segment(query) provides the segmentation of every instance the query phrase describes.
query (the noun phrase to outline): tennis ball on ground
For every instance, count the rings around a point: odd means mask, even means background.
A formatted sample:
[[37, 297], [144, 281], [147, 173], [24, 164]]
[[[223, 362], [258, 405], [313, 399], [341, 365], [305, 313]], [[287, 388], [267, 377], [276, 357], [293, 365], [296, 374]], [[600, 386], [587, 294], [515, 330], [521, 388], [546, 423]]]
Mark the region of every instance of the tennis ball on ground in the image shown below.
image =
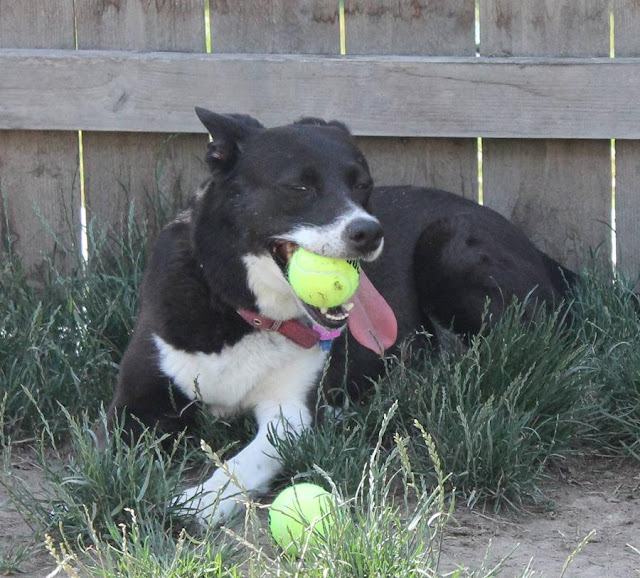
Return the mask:
[[313, 546], [325, 539], [331, 529], [336, 506], [335, 500], [331, 494], [318, 485], [310, 483], [300, 483], [285, 488], [276, 498], [269, 509], [269, 527], [272, 535], [277, 544], [290, 556], [298, 556], [307, 544]]
[[359, 283], [360, 267], [358, 261], [331, 258], [312, 253], [302, 248], [298, 248], [293, 254], [288, 265], [288, 280], [294, 291], [302, 301], [315, 307], [322, 308], [335, 307], [344, 303], [356, 292]]

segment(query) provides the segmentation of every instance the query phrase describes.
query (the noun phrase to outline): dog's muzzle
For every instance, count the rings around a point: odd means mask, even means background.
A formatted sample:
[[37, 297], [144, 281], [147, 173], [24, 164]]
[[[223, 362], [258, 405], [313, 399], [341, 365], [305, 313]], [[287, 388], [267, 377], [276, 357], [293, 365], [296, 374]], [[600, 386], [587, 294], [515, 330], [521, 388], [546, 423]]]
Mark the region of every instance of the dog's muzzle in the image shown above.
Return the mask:
[[381, 248], [383, 240], [383, 230], [381, 224], [374, 218], [369, 219], [359, 218], [350, 222], [345, 228], [343, 234], [343, 240], [349, 249], [349, 253], [357, 255], [366, 260], [371, 260], [375, 258]]

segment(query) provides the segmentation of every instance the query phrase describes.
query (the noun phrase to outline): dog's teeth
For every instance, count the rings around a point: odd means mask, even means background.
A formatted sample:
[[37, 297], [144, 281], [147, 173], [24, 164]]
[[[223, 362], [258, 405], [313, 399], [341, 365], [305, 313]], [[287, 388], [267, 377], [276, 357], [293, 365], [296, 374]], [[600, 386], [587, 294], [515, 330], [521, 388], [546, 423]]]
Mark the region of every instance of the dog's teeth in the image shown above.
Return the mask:
[[354, 305], [354, 303], [346, 303], [342, 305], [342, 307], [345, 312], [349, 312], [353, 309]]
[[320, 308], [320, 311], [322, 315], [327, 315], [328, 311], [328, 309], [326, 308]]
[[325, 316], [329, 319], [337, 321], [342, 321], [348, 318], [348, 314], [329, 314], [328, 312]]

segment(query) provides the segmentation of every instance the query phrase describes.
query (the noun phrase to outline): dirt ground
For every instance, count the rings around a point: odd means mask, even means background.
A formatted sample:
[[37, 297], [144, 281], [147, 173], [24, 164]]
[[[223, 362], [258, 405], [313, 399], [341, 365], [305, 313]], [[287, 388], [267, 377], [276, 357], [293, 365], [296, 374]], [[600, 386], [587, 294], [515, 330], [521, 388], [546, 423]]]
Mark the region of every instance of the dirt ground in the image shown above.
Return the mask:
[[[454, 522], [450, 523], [444, 542], [441, 561], [443, 570], [453, 570], [458, 563], [474, 568], [480, 567], [489, 547], [488, 559], [490, 568], [511, 552], [499, 576], [519, 576], [529, 563], [535, 576], [560, 577], [565, 560], [588, 533], [594, 528], [597, 534], [576, 557], [565, 576], [579, 578], [640, 577], [640, 463], [604, 458], [574, 459], [553, 474], [553, 478], [543, 487], [548, 500], [544, 507], [516, 516], [495, 516], [458, 506]], [[0, 553], [30, 542], [31, 534], [28, 526], [8, 501], [5, 491], [0, 486]], [[20, 566], [22, 577], [43, 578], [55, 568], [51, 560], [45, 552], [30, 558]], [[14, 459], [14, 470], [36, 491], [41, 487], [39, 471], [27, 454]]]
[[536, 576], [560, 576], [566, 560], [592, 529], [597, 533], [572, 562], [565, 576], [579, 578], [619, 578], [640, 576], [640, 463], [604, 458], [570, 460], [543, 488], [548, 501], [543, 508], [518, 516], [493, 516], [458, 507], [455, 514], [456, 523], [450, 524], [443, 550], [444, 566], [450, 568], [461, 562], [471, 567], [479, 567], [490, 543], [488, 559], [494, 565], [513, 551], [503, 567], [502, 576], [518, 576], [530, 561]]

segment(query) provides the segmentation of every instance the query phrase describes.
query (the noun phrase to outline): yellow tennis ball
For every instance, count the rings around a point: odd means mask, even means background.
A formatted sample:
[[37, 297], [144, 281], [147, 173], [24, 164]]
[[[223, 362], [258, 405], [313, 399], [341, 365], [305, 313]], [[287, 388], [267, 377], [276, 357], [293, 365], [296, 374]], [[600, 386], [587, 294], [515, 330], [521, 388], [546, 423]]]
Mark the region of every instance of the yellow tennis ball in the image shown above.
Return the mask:
[[300, 248], [293, 253], [288, 265], [288, 280], [294, 291], [303, 302], [319, 308], [326, 308], [335, 307], [344, 303], [356, 292], [359, 282], [359, 261], [336, 259], [315, 254]]
[[269, 509], [269, 528], [276, 543], [290, 556], [298, 556], [305, 547], [313, 547], [326, 538], [331, 528], [337, 505], [332, 495], [321, 487], [311, 483], [300, 483], [285, 488], [276, 498]]

